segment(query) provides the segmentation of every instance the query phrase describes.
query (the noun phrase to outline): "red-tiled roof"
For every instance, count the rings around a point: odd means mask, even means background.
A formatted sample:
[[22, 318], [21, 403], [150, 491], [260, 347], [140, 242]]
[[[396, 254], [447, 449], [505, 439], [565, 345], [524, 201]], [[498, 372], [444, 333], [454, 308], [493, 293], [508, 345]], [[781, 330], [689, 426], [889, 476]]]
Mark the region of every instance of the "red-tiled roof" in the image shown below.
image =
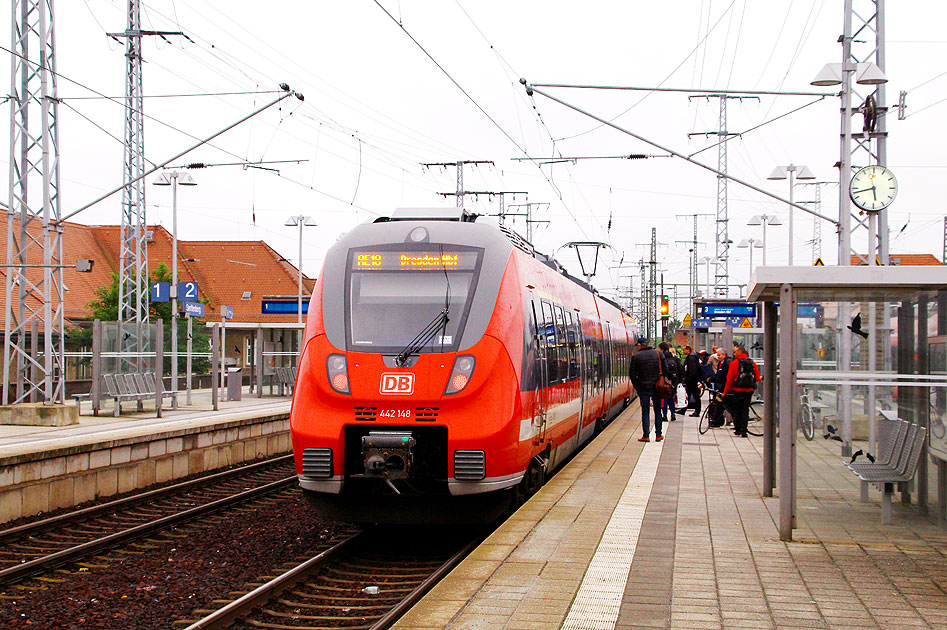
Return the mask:
[[[208, 319], [219, 319], [220, 305], [231, 305], [234, 310], [234, 321], [255, 322], [296, 322], [296, 315], [262, 315], [262, 297], [267, 296], [281, 296], [292, 298], [297, 296], [297, 268], [282, 258], [263, 241], [182, 241], [178, 240], [178, 281], [198, 281], [201, 297], [209, 299], [205, 312]], [[81, 273], [69, 268], [63, 270], [65, 314], [66, 319], [88, 319], [90, 315], [87, 305], [96, 298], [95, 289], [111, 284], [112, 274], [118, 274], [119, 242], [120, 226], [90, 226], [65, 222], [63, 236], [63, 264], [72, 264], [76, 259], [90, 258], [96, 262], [91, 273]], [[150, 228], [154, 235], [148, 244], [149, 271], [153, 271], [161, 262], [171, 268], [172, 239], [170, 233], [160, 225]], [[303, 276], [303, 299], [307, 301], [316, 280]], [[30, 254], [29, 264], [42, 264], [42, 250], [38, 248]], [[6, 262], [6, 238], [0, 238], [0, 260]], [[41, 226], [29, 227], [29, 233], [36, 239], [41, 235]], [[5, 291], [0, 290], [0, 313], [5, 307]], [[5, 212], [1, 227], [6, 234], [7, 220]], [[28, 273], [41, 277], [42, 269], [35, 269]], [[0, 268], [0, 280], [5, 281], [5, 268]], [[241, 295], [250, 291], [250, 299], [244, 300]]]
[[[892, 253], [889, 256], [891, 266], [937, 266], [945, 264], [930, 254], [898, 254]], [[864, 266], [866, 263], [857, 255], [851, 255], [851, 265], [856, 266]]]

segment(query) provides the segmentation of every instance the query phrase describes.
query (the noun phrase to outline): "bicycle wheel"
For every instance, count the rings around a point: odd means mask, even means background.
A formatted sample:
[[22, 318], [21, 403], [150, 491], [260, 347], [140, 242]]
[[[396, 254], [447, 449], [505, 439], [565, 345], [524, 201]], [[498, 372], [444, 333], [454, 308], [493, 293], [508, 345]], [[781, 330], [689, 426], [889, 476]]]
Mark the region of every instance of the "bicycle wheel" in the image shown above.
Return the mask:
[[700, 435], [704, 434], [709, 430], [710, 413], [712, 405], [708, 404], [705, 408], [701, 415], [699, 419], [698, 428]]
[[806, 440], [813, 441], [815, 434], [815, 430], [811, 408], [807, 405], [803, 405], [800, 410], [801, 411], [800, 418], [800, 427]]
[[747, 433], [756, 436], [762, 436], [764, 432], [763, 413], [763, 401], [752, 401], [749, 406]]

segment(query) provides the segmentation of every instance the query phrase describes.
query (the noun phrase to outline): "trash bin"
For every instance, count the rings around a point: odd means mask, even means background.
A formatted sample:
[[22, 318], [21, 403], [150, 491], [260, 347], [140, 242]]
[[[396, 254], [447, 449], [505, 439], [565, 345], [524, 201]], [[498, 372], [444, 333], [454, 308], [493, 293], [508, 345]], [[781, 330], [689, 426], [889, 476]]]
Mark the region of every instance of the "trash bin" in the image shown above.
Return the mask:
[[238, 401], [242, 400], [242, 368], [228, 368], [227, 373], [227, 401]]

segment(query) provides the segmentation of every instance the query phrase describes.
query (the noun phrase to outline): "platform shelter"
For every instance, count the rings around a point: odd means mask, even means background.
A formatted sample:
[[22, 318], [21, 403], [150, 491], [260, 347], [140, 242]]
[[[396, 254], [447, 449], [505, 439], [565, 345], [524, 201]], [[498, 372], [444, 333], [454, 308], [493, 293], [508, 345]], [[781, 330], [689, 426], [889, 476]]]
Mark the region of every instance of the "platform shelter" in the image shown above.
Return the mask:
[[[944, 267], [861, 267], [757, 267], [751, 280], [748, 300], [763, 304], [764, 336], [763, 389], [766, 422], [763, 455], [763, 494], [770, 497], [778, 487], [780, 539], [792, 540], [798, 509], [836, 510], [855, 493], [863, 501], [875, 500], [868, 493], [872, 487], [880, 488], [881, 520], [887, 524], [898, 519], [897, 509], [892, 517], [891, 496], [895, 488], [901, 494], [901, 509], [935, 514], [942, 527], [947, 516], [947, 325], [947, 272]], [[911, 477], [906, 482], [863, 484], [847, 464], [873, 460]], [[820, 304], [825, 314], [817, 330], [812, 319], [801, 316], [798, 304]], [[799, 466], [798, 448], [812, 449], [828, 466]], [[932, 467], [937, 471], [937, 505], [930, 498], [928, 476]], [[808, 488], [804, 497], [797, 494], [797, 487]]]

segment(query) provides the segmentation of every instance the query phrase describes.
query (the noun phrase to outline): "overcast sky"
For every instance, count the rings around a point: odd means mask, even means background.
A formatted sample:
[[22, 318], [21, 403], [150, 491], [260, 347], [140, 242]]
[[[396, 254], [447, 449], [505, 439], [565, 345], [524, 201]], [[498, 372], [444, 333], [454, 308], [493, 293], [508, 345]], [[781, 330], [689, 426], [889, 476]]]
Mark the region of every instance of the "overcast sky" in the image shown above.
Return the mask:
[[[305, 231], [303, 271], [317, 277], [326, 248], [352, 226], [404, 206], [429, 207], [453, 204], [454, 168], [423, 168], [420, 163], [489, 160], [495, 165], [468, 166], [463, 173], [466, 190], [528, 192], [506, 198], [506, 203], [549, 203], [537, 211], [535, 244], [550, 254], [570, 240], [609, 242], [594, 283], [609, 294], [638, 274], [638, 260], [647, 259], [651, 228], [657, 227], [660, 260], [666, 282], [688, 282], [688, 252], [694, 219], [680, 215], [716, 213], [716, 176], [677, 158], [583, 160], [542, 166], [512, 159], [663, 153], [543, 97], [528, 98], [518, 78], [532, 82], [771, 91], [822, 91], [808, 84], [825, 63], [841, 61], [842, 0], [691, 0], [675, 2], [605, 1], [379, 0], [249, 2], [240, 0], [183, 1], [149, 0], [141, 2], [144, 29], [182, 31], [188, 36], [145, 37], [146, 156], [158, 163], [270, 101], [282, 81], [306, 96], [302, 103], [290, 98], [177, 162], [302, 161], [264, 165], [279, 172], [225, 165], [191, 173], [199, 185], [179, 192], [180, 239], [262, 239], [296, 262], [297, 230], [283, 225], [289, 215], [310, 214], [319, 225]], [[899, 91], [908, 90], [905, 121], [889, 115], [889, 165], [899, 178], [900, 195], [890, 210], [891, 252], [942, 253], [944, 201], [935, 191], [947, 165], [942, 143], [947, 94], [945, 2], [887, 2], [888, 106], [896, 105]], [[122, 183], [122, 102], [91, 97], [124, 95], [124, 44], [105, 35], [126, 30], [125, 0], [73, 0], [56, 3], [60, 109], [62, 207], [64, 215]], [[805, 164], [823, 181], [837, 181], [839, 99], [794, 96], [728, 100], [728, 131], [746, 133], [729, 141], [729, 173], [782, 196], [788, 196], [788, 182], [765, 180], [776, 165]], [[668, 148], [691, 155], [717, 140], [691, 134], [717, 130], [719, 101], [685, 94], [554, 89], [554, 95]], [[777, 214], [785, 225], [768, 229], [767, 263], [784, 265], [788, 253], [787, 206], [732, 182], [729, 188], [730, 238], [736, 243], [762, 234], [746, 220], [759, 213]], [[794, 256], [796, 264], [812, 264], [813, 218], [795, 212]], [[171, 227], [170, 191], [148, 185], [148, 221]], [[74, 217], [85, 224], [117, 224], [120, 220], [120, 194]], [[730, 281], [743, 284], [749, 276], [749, 250], [732, 247]], [[699, 256], [715, 254], [713, 216], [698, 218]], [[837, 238], [832, 224], [822, 224], [822, 258], [835, 263]], [[822, 213], [837, 218], [838, 188], [831, 184], [822, 188]], [[497, 213], [498, 198], [481, 197], [466, 204], [478, 212]], [[562, 249], [556, 255], [577, 273], [572, 252]], [[716, 148], [694, 157], [716, 167]], [[796, 200], [813, 199], [812, 187], [799, 187]], [[865, 231], [855, 233], [852, 244], [865, 248]], [[525, 235], [522, 218], [513, 227]]]

